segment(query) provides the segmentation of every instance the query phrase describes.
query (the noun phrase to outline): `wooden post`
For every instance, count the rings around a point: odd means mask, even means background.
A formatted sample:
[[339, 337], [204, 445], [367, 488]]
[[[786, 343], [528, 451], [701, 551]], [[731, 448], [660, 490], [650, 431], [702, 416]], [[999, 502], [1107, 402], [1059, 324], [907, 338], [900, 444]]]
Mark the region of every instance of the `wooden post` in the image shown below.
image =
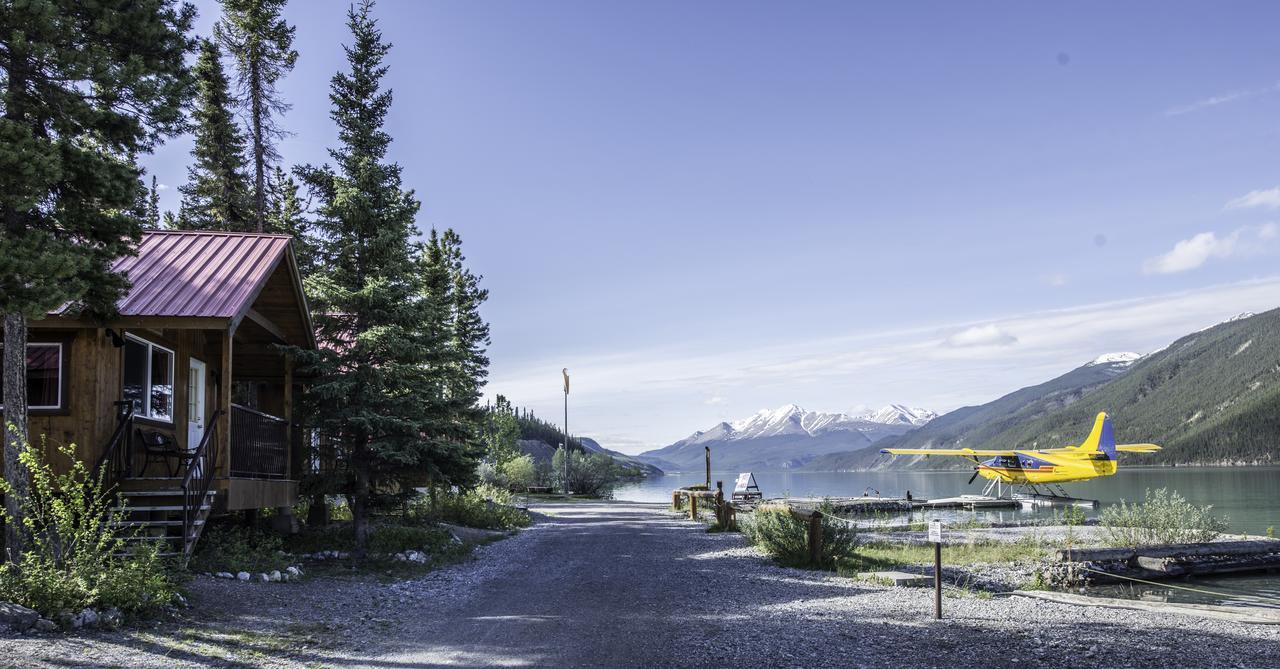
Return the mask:
[[220, 443], [216, 446], [221, 449], [221, 453], [215, 454], [218, 467], [223, 477], [230, 477], [231, 464], [231, 410], [233, 367], [232, 361], [234, 328], [229, 328], [224, 334], [222, 342], [220, 373], [219, 377], [217, 408], [223, 411], [217, 437]]
[[711, 479], [711, 465], [710, 446], [704, 446], [705, 468], [705, 485], [709, 490]]
[[941, 550], [942, 546], [941, 542], [934, 542], [934, 555], [935, 571], [934, 576], [935, 596], [934, 619], [942, 619], [942, 567]]
[[679, 490], [677, 490], [672, 492], [672, 506], [674, 510], [679, 511], [682, 506], [681, 498], [681, 494]]
[[690, 509], [690, 519], [697, 521], [697, 497], [693, 495], [689, 495]]
[[722, 530], [725, 525], [724, 509], [723, 482], [718, 480], [716, 483], [715, 511], [716, 523]]
[[809, 518], [808, 537], [808, 543], [810, 562], [813, 565], [819, 565], [821, 560], [822, 532], [821, 513], [815, 510]]
[[294, 452], [293, 445], [294, 418], [293, 413], [293, 379], [294, 363], [292, 355], [286, 355], [284, 362], [283, 417], [286, 421], [285, 439], [286, 447], [286, 479], [293, 479], [295, 463], [299, 459], [299, 454]]

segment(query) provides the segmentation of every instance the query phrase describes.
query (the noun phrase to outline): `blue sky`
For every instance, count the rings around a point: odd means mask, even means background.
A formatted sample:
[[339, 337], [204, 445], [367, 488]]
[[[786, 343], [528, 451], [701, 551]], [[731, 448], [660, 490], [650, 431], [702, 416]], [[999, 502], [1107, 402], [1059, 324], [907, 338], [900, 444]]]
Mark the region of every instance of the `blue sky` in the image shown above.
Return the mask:
[[[560, 416], [560, 367], [574, 373], [570, 428], [628, 452], [663, 445], [714, 423], [794, 401], [810, 409], [841, 410], [899, 402], [945, 411], [1046, 379], [1108, 351], [1151, 349], [1242, 311], [1280, 307], [1280, 41], [1273, 36], [1280, 10], [1274, 3], [1017, 3], [961, 7], [959, 3], [497, 2], [383, 0], [375, 9], [390, 42], [392, 156], [423, 203], [419, 225], [456, 228], [492, 296], [485, 312], [493, 327], [491, 392], [501, 393], [549, 418]], [[286, 15], [297, 27], [298, 66], [280, 87], [294, 107], [283, 122], [294, 134], [280, 147], [286, 163], [322, 162], [336, 134], [328, 117], [328, 80], [343, 63], [345, 3], [295, 0]], [[179, 138], [146, 161], [164, 185], [163, 206], [175, 209], [191, 142]], [[217, 17], [216, 3], [200, 1], [202, 34]]]

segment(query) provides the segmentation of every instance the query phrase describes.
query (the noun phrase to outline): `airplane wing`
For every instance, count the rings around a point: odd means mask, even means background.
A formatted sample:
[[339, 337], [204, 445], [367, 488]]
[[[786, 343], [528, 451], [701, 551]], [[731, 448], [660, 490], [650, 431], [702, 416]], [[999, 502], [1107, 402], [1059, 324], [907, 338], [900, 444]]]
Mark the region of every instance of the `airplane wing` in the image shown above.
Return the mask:
[[906, 455], [936, 455], [965, 457], [976, 456], [1012, 456], [1018, 453], [1013, 450], [959, 449], [915, 449], [891, 448], [879, 450], [883, 454]]
[[1130, 444], [1118, 445], [1115, 447], [1118, 452], [1145, 453], [1151, 453], [1162, 449], [1159, 445], [1147, 443], [1141, 444]]

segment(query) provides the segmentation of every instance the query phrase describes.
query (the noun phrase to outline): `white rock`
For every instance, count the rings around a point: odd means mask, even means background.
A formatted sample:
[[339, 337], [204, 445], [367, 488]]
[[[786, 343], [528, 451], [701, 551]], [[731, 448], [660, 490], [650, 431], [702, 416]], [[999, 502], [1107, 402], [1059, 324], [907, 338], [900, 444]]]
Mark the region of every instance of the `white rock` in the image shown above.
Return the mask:
[[301, 569], [296, 566], [290, 566], [286, 569], [286, 573], [291, 577], [298, 577], [302, 575]]
[[258, 573], [257, 578], [260, 582], [265, 583], [270, 582], [270, 576], [265, 573]]
[[216, 578], [225, 579], [235, 579], [236, 577], [235, 575], [228, 572], [219, 572], [215, 574]]
[[273, 570], [269, 575], [270, 580], [273, 582], [281, 582], [282, 578], [281, 572], [277, 570]]
[[77, 627], [92, 627], [97, 625], [100, 619], [99, 614], [92, 609], [86, 607], [75, 617], [80, 624], [74, 625]]
[[251, 576], [248, 572], [242, 571], [237, 573], [236, 578], [241, 581], [246, 581], [250, 580]]

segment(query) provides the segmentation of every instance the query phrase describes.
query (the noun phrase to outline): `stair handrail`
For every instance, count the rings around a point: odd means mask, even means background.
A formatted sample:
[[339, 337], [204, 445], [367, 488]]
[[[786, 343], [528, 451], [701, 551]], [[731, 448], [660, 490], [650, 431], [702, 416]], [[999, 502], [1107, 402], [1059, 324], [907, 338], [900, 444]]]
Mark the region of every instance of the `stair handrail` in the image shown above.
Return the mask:
[[182, 539], [184, 556], [189, 557], [196, 543], [193, 533], [196, 521], [201, 512], [209, 489], [216, 472], [217, 458], [217, 449], [210, 450], [209, 444], [216, 436], [220, 417], [225, 411], [221, 409], [215, 411], [208, 422], [210, 426], [205, 432], [190, 461], [181, 486], [183, 501], [183, 512]]
[[135, 406], [131, 399], [112, 403], [117, 407], [117, 424], [94, 469], [101, 478], [102, 490], [111, 490], [118, 479], [132, 475], [132, 440]]

